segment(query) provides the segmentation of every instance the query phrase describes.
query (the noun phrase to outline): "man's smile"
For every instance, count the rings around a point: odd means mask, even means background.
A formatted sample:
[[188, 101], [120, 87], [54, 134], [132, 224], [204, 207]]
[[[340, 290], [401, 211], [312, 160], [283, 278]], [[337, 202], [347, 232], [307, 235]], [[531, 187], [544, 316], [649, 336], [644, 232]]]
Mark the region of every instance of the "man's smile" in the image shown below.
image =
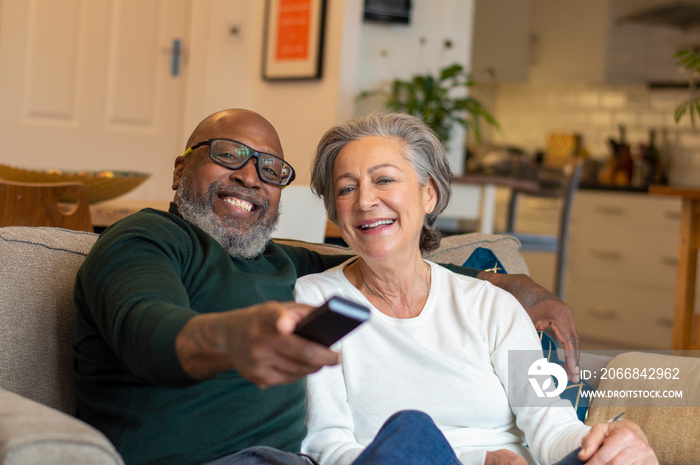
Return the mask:
[[264, 214], [267, 210], [265, 200], [247, 189], [238, 187], [228, 187], [218, 184], [214, 184], [210, 189], [213, 198], [219, 198], [224, 204], [228, 215], [241, 218], [249, 218], [254, 214]]
[[224, 201], [244, 211], [249, 212], [257, 208], [255, 206], [253, 203], [234, 197], [227, 196], [225, 197], [221, 197]]

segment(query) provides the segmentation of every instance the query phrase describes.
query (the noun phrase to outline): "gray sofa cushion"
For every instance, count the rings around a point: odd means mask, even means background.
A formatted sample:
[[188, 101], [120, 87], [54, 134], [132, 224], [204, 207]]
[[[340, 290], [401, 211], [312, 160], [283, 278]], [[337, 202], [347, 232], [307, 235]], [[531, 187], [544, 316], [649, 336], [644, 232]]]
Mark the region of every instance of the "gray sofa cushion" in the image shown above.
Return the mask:
[[0, 387], [71, 414], [75, 411], [75, 395], [72, 382], [70, 344], [72, 338], [74, 321], [73, 286], [77, 270], [97, 238], [96, 234], [52, 228], [6, 227], [0, 229], [0, 282], [2, 286], [0, 293]]
[[4, 465], [41, 465], [51, 463], [78, 465], [124, 465], [121, 457], [106, 437], [90, 426], [66, 414], [6, 391], [0, 389], [0, 462]]
[[[480, 233], [465, 234], [450, 236], [443, 238], [439, 249], [425, 255], [425, 258], [438, 263], [452, 264], [462, 266], [476, 248], [482, 247], [492, 249], [509, 274], [528, 274], [528, 268], [520, 253], [520, 243], [515, 237], [504, 235], [491, 235]], [[295, 240], [278, 239], [274, 242], [305, 247], [323, 254], [344, 254], [353, 253], [350, 249], [334, 245], [318, 244]]]

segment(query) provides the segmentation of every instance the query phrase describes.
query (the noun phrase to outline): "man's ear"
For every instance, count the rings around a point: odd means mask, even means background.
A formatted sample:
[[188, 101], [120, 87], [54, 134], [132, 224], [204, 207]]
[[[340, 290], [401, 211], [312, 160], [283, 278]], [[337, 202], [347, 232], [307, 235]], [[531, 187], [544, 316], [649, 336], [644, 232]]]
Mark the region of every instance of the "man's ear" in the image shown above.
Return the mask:
[[173, 179], [172, 190], [176, 190], [178, 189], [186, 166], [189, 161], [187, 157], [182, 156], [178, 156], [175, 160], [174, 166]]

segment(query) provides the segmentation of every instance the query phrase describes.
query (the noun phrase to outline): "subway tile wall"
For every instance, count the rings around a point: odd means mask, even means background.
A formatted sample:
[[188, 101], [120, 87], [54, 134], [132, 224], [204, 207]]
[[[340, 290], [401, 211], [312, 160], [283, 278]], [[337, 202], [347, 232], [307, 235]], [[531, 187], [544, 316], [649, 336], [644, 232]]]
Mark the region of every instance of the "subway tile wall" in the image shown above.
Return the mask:
[[607, 141], [609, 137], [619, 138], [618, 125], [625, 125], [628, 143], [648, 143], [649, 129], [656, 129], [656, 141], [658, 149], [669, 161], [669, 177], [671, 184], [700, 186], [700, 118], [696, 118], [696, 127], [692, 128], [688, 114], [677, 124], [674, 120], [674, 112], [677, 105], [689, 96], [689, 90], [651, 90], [641, 84], [575, 84], [553, 83], [500, 83], [489, 85], [480, 85], [472, 94], [481, 101], [494, 113], [502, 128], [501, 136], [494, 131], [486, 132], [486, 142], [519, 146], [531, 152], [545, 147], [547, 134], [553, 132], [576, 132], [583, 136], [584, 145], [593, 159], [604, 160], [610, 156], [610, 149]]

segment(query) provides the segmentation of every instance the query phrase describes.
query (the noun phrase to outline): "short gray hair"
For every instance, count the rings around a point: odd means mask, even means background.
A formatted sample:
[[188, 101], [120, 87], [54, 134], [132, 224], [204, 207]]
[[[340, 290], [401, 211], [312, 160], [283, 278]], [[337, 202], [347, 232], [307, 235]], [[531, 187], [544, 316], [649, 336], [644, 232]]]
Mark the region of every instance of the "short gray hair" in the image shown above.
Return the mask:
[[435, 221], [448, 205], [451, 195], [452, 172], [443, 145], [433, 130], [417, 117], [401, 113], [372, 113], [372, 114], [340, 123], [326, 132], [318, 144], [311, 170], [311, 190], [322, 198], [330, 220], [337, 224], [337, 214], [332, 176], [333, 167], [338, 154], [348, 143], [370, 136], [376, 136], [398, 140], [404, 149], [403, 154], [414, 170], [421, 184], [426, 186], [431, 178], [435, 182], [437, 193], [437, 202], [433, 211], [426, 214], [420, 240], [420, 252], [428, 252], [439, 248], [441, 233], [434, 225]]

